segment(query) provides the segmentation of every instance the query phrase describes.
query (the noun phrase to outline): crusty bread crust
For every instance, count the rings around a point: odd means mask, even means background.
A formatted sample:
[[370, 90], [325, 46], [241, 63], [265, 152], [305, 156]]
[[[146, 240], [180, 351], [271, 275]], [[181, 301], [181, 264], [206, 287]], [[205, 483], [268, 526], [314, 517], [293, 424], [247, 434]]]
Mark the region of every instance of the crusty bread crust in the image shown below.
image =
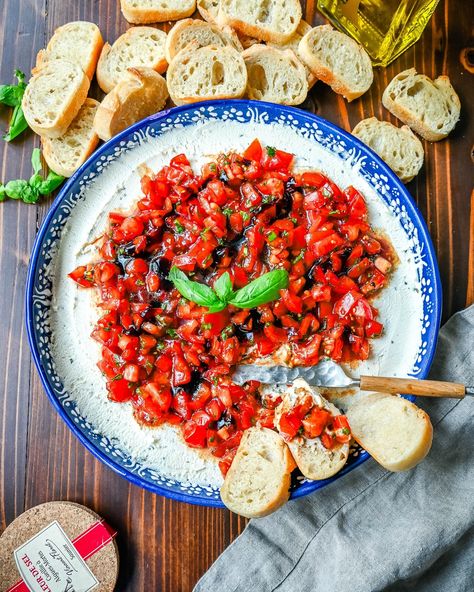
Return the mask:
[[164, 106], [168, 97], [166, 82], [162, 76], [150, 68], [129, 68], [125, 76], [104, 99], [98, 109], [94, 121], [94, 128], [97, 134], [102, 140], [106, 141], [134, 123], [161, 110]]
[[[51, 62], [47, 62], [39, 68], [33, 70], [33, 75], [25, 91], [22, 102], [22, 107], [28, 126], [39, 135], [51, 138], [58, 138], [64, 134], [86, 100], [90, 84], [90, 80], [79, 65], [65, 60], [55, 60]], [[58, 109], [54, 118], [50, 121], [46, 121], [39, 111], [38, 107], [44, 105], [44, 99], [45, 90], [40, 88], [46, 78], [49, 87], [45, 93], [49, 95], [51, 91], [60, 91], [67, 89], [67, 94], [64, 101]], [[68, 80], [62, 77], [62, 69], [68, 73]]]
[[[352, 39], [344, 34], [334, 30], [330, 25], [323, 25], [312, 29], [304, 35], [299, 44], [298, 53], [317, 78], [321, 80], [332, 88], [334, 92], [340, 94], [350, 102], [365, 93], [371, 85], [373, 80], [373, 74], [372, 65], [369, 57], [365, 50]], [[334, 68], [330, 67], [319, 58], [313, 51], [315, 40], [318, 38], [328, 34], [338, 37], [340, 46], [342, 44], [352, 52], [353, 61], [358, 62], [366, 80], [364, 85], [360, 86], [354, 81], [345, 80], [335, 72]], [[338, 54], [334, 59], [338, 59]]]
[[50, 169], [59, 174], [65, 177], [70, 177], [87, 159], [97, 146], [99, 142], [99, 138], [91, 126], [90, 133], [83, 143], [81, 149], [81, 153], [79, 158], [66, 161], [67, 146], [68, 136], [74, 136], [75, 133], [74, 128], [85, 112], [90, 116], [93, 110], [98, 110], [99, 102], [91, 98], [87, 98], [76, 117], [70, 125], [65, 135], [60, 138], [54, 139], [43, 137], [42, 140], [43, 156]]
[[[433, 81], [425, 75], [417, 74], [416, 69], [412, 68], [397, 74], [389, 84], [383, 93], [382, 100], [383, 105], [394, 115], [425, 139], [429, 141], [438, 141], [445, 138], [454, 128], [459, 119], [461, 106], [459, 98], [451, 84], [448, 76], [440, 76]], [[416, 85], [429, 87], [439, 93], [440, 99], [444, 99], [446, 107], [451, 111], [448, 116], [444, 113], [438, 113], [439, 122], [431, 121], [431, 125], [426, 113], [428, 106], [425, 99], [416, 109], [414, 105], [411, 109], [400, 100], [400, 95], [409, 83], [414, 89]]]
[[[267, 42], [284, 43], [290, 39], [297, 29], [302, 17], [302, 10], [299, 0], [285, 0], [284, 8], [287, 13], [291, 13], [292, 24], [286, 31], [282, 31], [266, 26], [264, 22], [259, 23], [251, 19], [251, 15], [249, 12], [250, 5], [255, 4], [263, 11], [267, 10], [266, 9], [267, 0], [221, 0], [218, 20], [222, 23], [226, 23], [248, 37], [253, 37]], [[243, 18], [244, 14], [249, 14], [249, 20]], [[237, 3], [237, 7], [232, 5]]]
[[[296, 466], [292, 456], [286, 444], [275, 431], [265, 428], [252, 427], [245, 431], [235, 457], [220, 490], [222, 502], [232, 511], [248, 518], [256, 518], [269, 515], [283, 505], [289, 499], [289, 490], [291, 483], [291, 472]], [[255, 449], [262, 446], [263, 452]]]
[[[121, 8], [123, 15], [128, 22], [132, 24], [146, 24], [177, 20], [182, 18], [186, 18], [192, 15], [196, 8], [196, 0], [176, 0], [168, 2], [155, 2], [156, 6], [148, 6], [146, 5], [133, 7], [128, 0], [121, 0]], [[167, 8], [161, 7], [165, 3], [169, 4]]]
[[433, 435], [433, 429], [429, 416], [422, 410], [408, 400], [393, 395], [378, 393], [373, 393], [367, 395], [349, 407], [347, 414], [353, 437], [380, 464], [388, 470], [396, 472], [408, 470], [414, 467], [425, 458], [431, 447]]

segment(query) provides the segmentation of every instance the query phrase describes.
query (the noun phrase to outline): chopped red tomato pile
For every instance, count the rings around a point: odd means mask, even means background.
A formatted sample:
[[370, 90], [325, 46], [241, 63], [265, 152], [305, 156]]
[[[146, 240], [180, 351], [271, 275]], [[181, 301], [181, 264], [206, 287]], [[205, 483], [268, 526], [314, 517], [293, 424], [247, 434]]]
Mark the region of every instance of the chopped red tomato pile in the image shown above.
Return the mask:
[[[99, 261], [78, 267], [70, 275], [80, 286], [97, 288], [103, 313], [91, 336], [103, 346], [99, 366], [107, 381], [108, 397], [115, 401], [132, 403], [137, 421], [151, 426], [166, 423], [182, 424], [184, 438], [191, 447], [210, 448], [213, 454], [222, 458], [221, 469], [227, 470], [244, 430], [258, 421], [273, 426], [273, 410], [262, 403], [257, 382], [238, 387], [230, 381], [232, 369], [251, 349], [259, 356], [270, 355], [283, 344], [290, 344], [293, 364], [314, 365], [323, 355], [347, 363], [369, 357], [369, 340], [383, 332], [370, 298], [386, 284], [392, 261], [390, 246], [370, 230], [364, 198], [353, 186], [342, 190], [320, 172], [293, 173], [293, 154], [261, 145], [256, 139], [242, 155], [230, 152], [204, 165], [199, 173], [193, 171], [185, 155], [178, 155], [157, 174], [142, 177], [142, 195], [133, 214], [111, 212], [109, 227], [101, 242]], [[212, 286], [221, 273], [229, 272], [235, 290], [272, 269], [284, 268], [289, 274], [289, 287], [280, 292], [281, 298], [250, 310], [229, 306], [217, 314], [184, 299], [167, 279], [171, 266], [176, 266], [194, 280]]]
[[279, 425], [279, 429], [281, 433], [286, 440], [290, 440], [300, 434], [310, 439], [319, 437], [322, 443], [327, 449], [331, 449], [337, 445], [349, 442], [351, 438], [351, 433], [348, 421], [346, 415], [338, 415], [334, 416], [327, 410], [316, 405], [312, 396], [306, 396], [302, 402], [296, 405], [290, 410], [281, 414]]

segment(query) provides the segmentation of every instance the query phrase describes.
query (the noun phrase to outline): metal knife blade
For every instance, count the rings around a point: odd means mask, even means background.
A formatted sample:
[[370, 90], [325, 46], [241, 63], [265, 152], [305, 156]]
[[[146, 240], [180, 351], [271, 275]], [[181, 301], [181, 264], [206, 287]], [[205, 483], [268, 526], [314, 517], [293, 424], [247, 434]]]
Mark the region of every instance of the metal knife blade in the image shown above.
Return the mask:
[[267, 384], [288, 384], [299, 378], [303, 378], [309, 385], [333, 388], [344, 388], [358, 386], [360, 382], [347, 376], [341, 366], [330, 360], [323, 360], [316, 365], [305, 367], [301, 366], [292, 368], [284, 366], [265, 366], [252, 364], [248, 365], [238, 365], [231, 379], [237, 384], [242, 384], [248, 381], [255, 380]]

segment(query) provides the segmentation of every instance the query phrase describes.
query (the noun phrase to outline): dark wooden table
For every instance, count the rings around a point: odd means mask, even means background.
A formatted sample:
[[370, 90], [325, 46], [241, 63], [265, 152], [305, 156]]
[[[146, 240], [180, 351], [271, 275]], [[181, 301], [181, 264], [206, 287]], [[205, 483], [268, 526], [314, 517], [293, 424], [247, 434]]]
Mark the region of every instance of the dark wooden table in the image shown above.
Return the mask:
[[[129, 484], [99, 462], [80, 445], [53, 410], [44, 393], [30, 356], [24, 322], [24, 296], [27, 267], [36, 232], [52, 201], [47, 199], [39, 207], [11, 201], [0, 204], [1, 249], [0, 254], [0, 375], [3, 379], [0, 395], [0, 532], [18, 515], [34, 505], [51, 500], [70, 500], [85, 504], [106, 517], [119, 531], [118, 541], [122, 560], [118, 590], [186, 592], [245, 526], [245, 520], [226, 511], [196, 507], [161, 498]], [[442, 0], [420, 41], [386, 69], [377, 69], [371, 90], [351, 105], [318, 82], [306, 104], [309, 108], [348, 131], [362, 118], [374, 116], [394, 122], [394, 118], [382, 107], [380, 97], [389, 80], [398, 72], [413, 66], [429, 77], [448, 74], [462, 102], [462, 119], [448, 140], [433, 144], [425, 143], [426, 163], [421, 173], [408, 187], [428, 223], [437, 253], [444, 290], [444, 319], [474, 301], [474, 200], [472, 196], [472, 143], [474, 139], [473, 80], [471, 75], [474, 58], [473, 40], [470, 36], [473, 15], [468, 2]], [[119, 11], [119, 0], [1, 0], [0, 5], [0, 82], [11, 83], [15, 67], [28, 72], [34, 63], [36, 52], [45, 45], [56, 27], [73, 20], [89, 20], [98, 24], [106, 40], [112, 42], [129, 27]], [[1, 180], [30, 177], [30, 158], [32, 147], [39, 145], [38, 138], [29, 132], [12, 144], [0, 143]], [[306, 1], [305, 19], [318, 25], [324, 20], [315, 8], [316, 1]], [[8, 111], [0, 107], [1, 129], [6, 127]]]

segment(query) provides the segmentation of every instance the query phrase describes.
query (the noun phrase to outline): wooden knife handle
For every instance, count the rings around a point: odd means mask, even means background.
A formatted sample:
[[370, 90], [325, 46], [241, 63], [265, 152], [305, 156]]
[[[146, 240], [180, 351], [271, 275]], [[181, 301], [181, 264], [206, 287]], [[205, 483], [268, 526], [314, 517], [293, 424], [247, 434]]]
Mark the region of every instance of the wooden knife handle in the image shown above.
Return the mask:
[[410, 394], [420, 396], [455, 398], [464, 398], [466, 391], [466, 387], [462, 384], [449, 382], [426, 380], [421, 380], [400, 378], [373, 376], [360, 376], [360, 389], [368, 391], [384, 392], [394, 394]]

